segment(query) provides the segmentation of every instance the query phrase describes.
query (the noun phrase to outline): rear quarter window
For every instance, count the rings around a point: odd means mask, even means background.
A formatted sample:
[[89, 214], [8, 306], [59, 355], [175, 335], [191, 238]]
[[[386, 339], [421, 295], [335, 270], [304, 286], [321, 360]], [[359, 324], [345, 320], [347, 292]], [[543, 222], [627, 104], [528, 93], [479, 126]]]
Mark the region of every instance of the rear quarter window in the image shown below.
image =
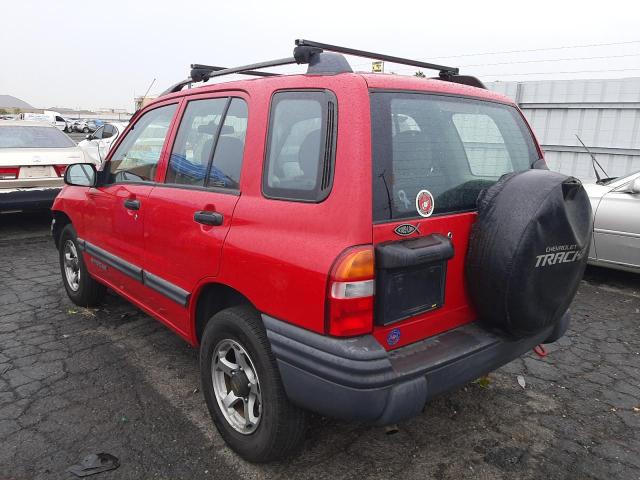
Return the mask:
[[333, 178], [337, 124], [337, 106], [334, 94], [327, 91], [285, 91], [274, 94], [271, 105], [267, 149], [263, 175], [263, 192], [266, 197], [287, 200], [313, 202], [320, 202], [327, 197], [331, 189]]
[[457, 213], [475, 209], [477, 196], [481, 190], [491, 186], [502, 174], [529, 169], [539, 157], [531, 134], [516, 108], [508, 105], [460, 97], [418, 93], [390, 92], [371, 92], [373, 168], [373, 221], [380, 221], [419, 217], [416, 207], [416, 197], [423, 190], [429, 191], [434, 199], [433, 215]]

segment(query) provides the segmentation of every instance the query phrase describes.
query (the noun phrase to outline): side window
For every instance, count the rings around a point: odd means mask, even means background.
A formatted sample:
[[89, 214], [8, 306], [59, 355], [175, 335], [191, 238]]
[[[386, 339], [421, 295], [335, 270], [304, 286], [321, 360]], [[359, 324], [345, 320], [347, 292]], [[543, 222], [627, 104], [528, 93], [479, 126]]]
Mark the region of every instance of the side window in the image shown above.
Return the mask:
[[474, 176], [493, 177], [498, 176], [506, 172], [515, 171], [503, 137], [498, 127], [492, 118], [484, 114], [465, 114], [459, 113], [452, 115], [452, 120], [463, 144], [471, 172]]
[[63, 118], [59, 116], [55, 116], [55, 120], [58, 122], [64, 122], [64, 119]]
[[110, 182], [137, 181], [150, 181], [154, 179], [157, 167], [168, 130], [177, 108], [177, 104], [171, 104], [151, 110], [138, 119], [129, 131], [114, 153], [110, 162]]
[[91, 134], [94, 139], [99, 139], [104, 138], [104, 127], [100, 127], [92, 134]]
[[115, 129], [112, 125], [108, 124], [105, 124], [103, 128], [102, 137], [100, 138], [104, 139], [112, 137], [114, 134]]
[[326, 91], [292, 91], [275, 93], [271, 106], [267, 152], [263, 178], [263, 191], [266, 197], [316, 202], [324, 200], [329, 193], [332, 184], [334, 165], [337, 116], [335, 95]]
[[221, 119], [228, 101], [227, 97], [214, 99], [194, 100], [189, 102], [180, 124], [172, 150], [166, 176], [165, 182], [177, 184], [197, 186], [204, 186], [216, 139]]

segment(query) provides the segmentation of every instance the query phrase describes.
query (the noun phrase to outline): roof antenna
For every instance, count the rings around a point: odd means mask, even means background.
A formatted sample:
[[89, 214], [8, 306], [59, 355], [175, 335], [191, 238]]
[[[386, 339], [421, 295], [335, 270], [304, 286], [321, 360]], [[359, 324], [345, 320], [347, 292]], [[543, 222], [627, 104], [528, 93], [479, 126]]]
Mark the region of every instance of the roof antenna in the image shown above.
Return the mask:
[[145, 99], [146, 99], [149, 92], [155, 83], [156, 82], [156, 78], [154, 78], [148, 88], [143, 97], [141, 97], [140, 107], [137, 109], [139, 110], [143, 108], [144, 106], [143, 104]]
[[606, 178], [608, 175], [602, 166], [597, 160], [595, 156], [584, 143], [578, 135], [576, 134], [576, 138], [577, 138], [584, 148], [589, 154], [592, 160], [592, 165], [597, 179], [596, 183], [599, 184], [602, 180], [596, 168], [596, 164], [600, 169], [604, 174]]

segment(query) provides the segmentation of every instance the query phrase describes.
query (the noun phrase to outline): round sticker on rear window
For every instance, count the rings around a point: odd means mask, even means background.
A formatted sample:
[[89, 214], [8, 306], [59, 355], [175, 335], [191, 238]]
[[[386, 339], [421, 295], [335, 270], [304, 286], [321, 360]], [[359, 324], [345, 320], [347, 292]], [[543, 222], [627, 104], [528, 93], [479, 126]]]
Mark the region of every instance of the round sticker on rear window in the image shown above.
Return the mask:
[[417, 193], [416, 199], [416, 208], [419, 214], [423, 217], [428, 217], [432, 215], [434, 208], [434, 199], [431, 193], [427, 190], [422, 190]]

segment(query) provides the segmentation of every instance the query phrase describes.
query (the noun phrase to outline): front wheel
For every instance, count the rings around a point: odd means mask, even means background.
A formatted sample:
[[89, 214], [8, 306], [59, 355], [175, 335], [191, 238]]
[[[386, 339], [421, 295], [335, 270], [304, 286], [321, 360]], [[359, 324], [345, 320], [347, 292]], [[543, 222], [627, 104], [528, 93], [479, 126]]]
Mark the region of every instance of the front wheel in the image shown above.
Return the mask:
[[89, 129], [90, 128], [84, 127], [82, 131], [84, 132], [82, 133], [89, 133]]
[[293, 452], [302, 442], [306, 424], [304, 412], [291, 404], [286, 396], [264, 327], [257, 312], [253, 308], [243, 306], [226, 309], [213, 316], [207, 325], [203, 334], [200, 349], [200, 362], [203, 390], [209, 411], [220, 434], [230, 447], [246, 460], [253, 462], [267, 462], [283, 458]]
[[84, 307], [94, 306], [100, 303], [106, 291], [106, 287], [89, 276], [77, 239], [75, 230], [70, 223], [62, 230], [59, 245], [59, 257], [63, 283], [66, 291], [69, 297], [76, 305]]

